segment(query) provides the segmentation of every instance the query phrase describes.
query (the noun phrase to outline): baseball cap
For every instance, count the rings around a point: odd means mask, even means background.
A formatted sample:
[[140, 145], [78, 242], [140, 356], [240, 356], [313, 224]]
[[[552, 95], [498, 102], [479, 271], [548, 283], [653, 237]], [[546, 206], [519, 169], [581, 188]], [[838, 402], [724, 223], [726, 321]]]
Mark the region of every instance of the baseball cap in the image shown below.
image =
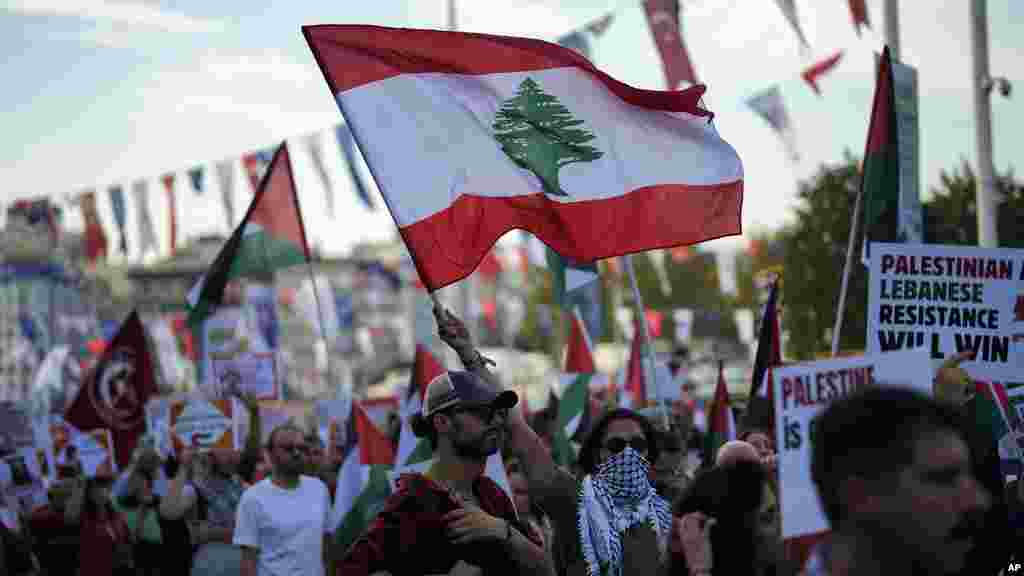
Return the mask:
[[423, 418], [427, 418], [440, 411], [460, 405], [487, 405], [497, 408], [510, 409], [518, 403], [518, 397], [516, 393], [509, 390], [497, 392], [477, 375], [467, 371], [447, 371], [434, 378], [428, 385], [424, 400], [422, 411]]

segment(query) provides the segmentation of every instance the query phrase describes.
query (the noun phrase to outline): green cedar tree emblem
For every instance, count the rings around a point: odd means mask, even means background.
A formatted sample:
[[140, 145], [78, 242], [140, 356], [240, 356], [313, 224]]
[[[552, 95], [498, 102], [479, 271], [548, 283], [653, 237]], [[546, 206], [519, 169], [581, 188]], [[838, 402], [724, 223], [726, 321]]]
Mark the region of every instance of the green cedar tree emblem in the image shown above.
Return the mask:
[[497, 114], [493, 125], [496, 140], [502, 145], [502, 149], [516, 165], [535, 174], [541, 181], [546, 194], [556, 196], [569, 196], [560, 186], [558, 172], [564, 165], [580, 162], [590, 162], [603, 156], [603, 152], [592, 146], [586, 144], [596, 137], [581, 126], [583, 121], [574, 118], [567, 108], [555, 97], [544, 92], [537, 82], [528, 76], [520, 85], [516, 95], [504, 102]]

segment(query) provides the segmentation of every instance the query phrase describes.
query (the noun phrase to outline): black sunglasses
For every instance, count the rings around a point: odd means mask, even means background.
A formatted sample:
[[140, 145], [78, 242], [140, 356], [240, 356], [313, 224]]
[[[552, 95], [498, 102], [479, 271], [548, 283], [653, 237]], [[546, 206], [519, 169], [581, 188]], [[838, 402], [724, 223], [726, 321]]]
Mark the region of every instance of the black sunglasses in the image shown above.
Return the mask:
[[296, 444], [291, 446], [285, 445], [278, 445], [277, 448], [282, 451], [285, 452], [305, 454], [310, 450], [306, 445], [302, 444]]
[[496, 415], [501, 415], [503, 419], [507, 418], [508, 412], [508, 408], [497, 408], [490, 405], [468, 405], [466, 406], [460, 406], [455, 408], [454, 413], [468, 413], [475, 416], [485, 423], [491, 423]]
[[643, 454], [647, 454], [648, 443], [645, 437], [636, 437], [629, 439], [619, 437], [615, 437], [606, 441], [604, 445], [606, 449], [613, 453], [619, 453], [623, 451], [627, 445], [631, 447], [637, 452]]

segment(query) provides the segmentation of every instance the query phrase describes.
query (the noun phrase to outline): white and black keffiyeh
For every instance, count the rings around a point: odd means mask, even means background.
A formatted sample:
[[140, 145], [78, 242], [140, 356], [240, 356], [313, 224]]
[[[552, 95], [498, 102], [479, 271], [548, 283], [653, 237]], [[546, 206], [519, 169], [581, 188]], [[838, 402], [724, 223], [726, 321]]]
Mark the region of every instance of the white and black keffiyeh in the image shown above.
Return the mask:
[[656, 493], [648, 478], [649, 463], [630, 446], [621, 452], [615, 454], [599, 467], [595, 474], [586, 476], [581, 484], [578, 499], [577, 519], [582, 551], [588, 568], [588, 576], [620, 576], [622, 572], [622, 534], [629, 528], [641, 522], [647, 522], [655, 531], [663, 561], [672, 524], [670, 504]]

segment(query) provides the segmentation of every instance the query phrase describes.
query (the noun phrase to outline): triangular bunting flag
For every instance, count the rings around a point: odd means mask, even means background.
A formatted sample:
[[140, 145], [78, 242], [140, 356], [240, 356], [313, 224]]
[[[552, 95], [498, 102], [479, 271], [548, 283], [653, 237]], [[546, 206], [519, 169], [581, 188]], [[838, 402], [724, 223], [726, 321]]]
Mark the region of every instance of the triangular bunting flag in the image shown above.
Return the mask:
[[337, 140], [345, 162], [345, 166], [350, 176], [358, 197], [369, 211], [376, 210], [376, 205], [369, 193], [369, 188], [363, 178], [358, 165], [358, 150], [351, 132], [346, 124], [339, 124], [335, 130]]
[[860, 36], [862, 27], [870, 28], [869, 12], [866, 5], [865, 0], [848, 0], [851, 15], [856, 32]]
[[96, 205], [96, 192], [91, 190], [81, 194], [76, 198], [76, 202], [80, 209], [85, 223], [85, 236], [86, 258], [91, 264], [95, 264], [98, 260], [106, 259], [108, 251], [108, 242], [99, 217]]
[[264, 149], [255, 151], [245, 154], [242, 158], [244, 168], [248, 177], [254, 194], [258, 190], [259, 184], [262, 180], [267, 170], [274, 155], [273, 149]]
[[682, 37], [680, 26], [680, 11], [679, 0], [644, 0], [644, 6], [649, 26], [656, 45], [661, 57], [668, 90], [676, 90], [684, 81], [692, 85], [697, 84], [697, 78]]
[[325, 202], [328, 216], [333, 220], [335, 212], [333, 187], [325, 166], [320, 139], [320, 133], [315, 133], [307, 136], [306, 141], [307, 147], [313, 162], [314, 168], [318, 175], [324, 188], [325, 196]]
[[144, 180], [137, 180], [132, 185], [133, 200], [136, 205], [137, 223], [137, 231], [139, 239], [139, 258], [142, 259], [151, 249], [155, 251], [159, 250], [150, 212], [149, 208], [148, 189], [148, 183]]
[[282, 143], [272, 160], [269, 168], [245, 216], [208, 271], [192, 288], [188, 296], [189, 324], [196, 327], [219, 306], [228, 282], [251, 273], [266, 273], [274, 270], [308, 262], [310, 255], [294, 183], [287, 145]]
[[177, 246], [176, 203], [176, 199], [174, 187], [175, 176], [172, 172], [161, 176], [161, 181], [163, 185], [168, 206], [168, 211], [169, 247], [171, 255], [175, 255]]
[[805, 81], [814, 91], [817, 95], [822, 96], [821, 90], [817, 83], [817, 79], [828, 72], [837, 65], [843, 55], [843, 51], [839, 51], [833, 55], [813, 65], [802, 72], [801, 76]]
[[747, 100], [747, 105], [757, 114], [766, 121], [782, 140], [789, 156], [794, 161], [800, 160], [794, 141], [793, 125], [791, 121], [780, 91], [777, 84], [756, 94]]
[[127, 246], [125, 230], [126, 224], [126, 210], [124, 194], [121, 186], [115, 185], [108, 189], [112, 210], [119, 234], [119, 245], [120, 251], [123, 255], [127, 254]]
[[797, 35], [803, 48], [808, 48], [809, 44], [803, 32], [799, 22], [795, 0], [775, 0], [786, 19]]
[[219, 183], [227, 230], [231, 230], [235, 222], [234, 199], [234, 182], [235, 170], [233, 160], [224, 160], [217, 163], [215, 167]]
[[187, 174], [193, 189], [195, 195], [200, 196], [204, 191], [204, 173], [205, 171], [203, 166], [197, 166], [188, 170]]

